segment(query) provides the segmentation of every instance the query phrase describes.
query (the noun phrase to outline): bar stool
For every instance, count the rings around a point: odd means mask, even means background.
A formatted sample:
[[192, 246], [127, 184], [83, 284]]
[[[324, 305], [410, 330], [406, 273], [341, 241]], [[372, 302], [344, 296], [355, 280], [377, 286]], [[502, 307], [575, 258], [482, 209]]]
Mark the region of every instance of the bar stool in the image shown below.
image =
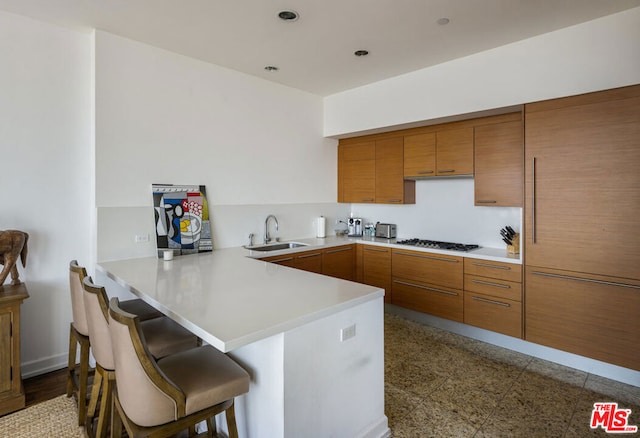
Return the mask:
[[219, 413], [225, 412], [230, 437], [237, 438], [234, 408], [234, 398], [248, 392], [250, 381], [248, 373], [226, 355], [210, 346], [203, 346], [168, 356], [157, 361], [153, 356], [143, 326], [138, 317], [121, 309], [117, 298], [111, 298], [109, 305], [110, 322], [109, 326], [113, 342], [115, 363], [116, 383], [113, 393], [114, 407], [112, 421], [112, 437], [120, 437], [123, 423], [129, 437], [162, 437], [172, 435], [188, 428], [193, 429], [196, 423], [207, 420], [209, 438], [215, 435], [215, 423], [211, 419]]
[[[69, 265], [69, 278], [72, 313], [72, 321], [70, 325], [67, 382], [67, 397], [75, 395], [78, 405], [78, 426], [84, 426], [86, 415], [86, 406], [88, 386], [90, 341], [83, 296], [83, 280], [87, 276], [86, 269], [78, 264], [77, 260], [72, 260]], [[122, 301], [122, 306], [129, 312], [140, 316], [141, 320], [145, 320], [162, 316], [162, 313], [158, 311], [140, 299]], [[80, 345], [79, 376], [76, 367], [77, 349]]]
[[[112, 339], [109, 331], [108, 298], [104, 287], [94, 285], [91, 278], [87, 276], [83, 279], [84, 295], [84, 303], [90, 340], [94, 356], [96, 360], [96, 370], [85, 426], [89, 436], [94, 436], [93, 422], [98, 402], [100, 403], [97, 427], [95, 431], [95, 437], [105, 437], [110, 420], [111, 397], [113, 384], [115, 377]], [[163, 317], [149, 319], [140, 323], [143, 331], [148, 340], [149, 350], [153, 356], [159, 358], [197, 347], [200, 343], [199, 338], [169, 318]]]

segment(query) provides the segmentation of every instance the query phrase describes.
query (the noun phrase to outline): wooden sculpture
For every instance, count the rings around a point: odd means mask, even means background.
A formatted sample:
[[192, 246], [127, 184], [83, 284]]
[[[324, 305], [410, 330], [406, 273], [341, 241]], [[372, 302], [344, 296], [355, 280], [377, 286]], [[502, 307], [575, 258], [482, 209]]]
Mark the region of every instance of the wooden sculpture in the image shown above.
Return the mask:
[[16, 264], [19, 256], [23, 266], [26, 267], [26, 261], [28, 250], [27, 248], [28, 234], [24, 232], [16, 230], [8, 230], [0, 231], [0, 263], [4, 266], [0, 274], [0, 287], [1, 289], [9, 273], [11, 273], [11, 285], [19, 285], [20, 283], [18, 270]]

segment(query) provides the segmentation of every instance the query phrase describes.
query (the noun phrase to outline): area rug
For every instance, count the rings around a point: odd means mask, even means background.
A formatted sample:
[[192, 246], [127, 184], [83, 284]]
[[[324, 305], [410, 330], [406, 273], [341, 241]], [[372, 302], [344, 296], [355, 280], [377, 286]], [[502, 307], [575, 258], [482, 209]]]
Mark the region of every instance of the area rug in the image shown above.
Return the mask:
[[0, 437], [23, 438], [46, 437], [82, 438], [86, 436], [83, 428], [77, 425], [77, 411], [73, 398], [67, 398], [65, 394], [58, 397], [35, 405], [0, 418]]

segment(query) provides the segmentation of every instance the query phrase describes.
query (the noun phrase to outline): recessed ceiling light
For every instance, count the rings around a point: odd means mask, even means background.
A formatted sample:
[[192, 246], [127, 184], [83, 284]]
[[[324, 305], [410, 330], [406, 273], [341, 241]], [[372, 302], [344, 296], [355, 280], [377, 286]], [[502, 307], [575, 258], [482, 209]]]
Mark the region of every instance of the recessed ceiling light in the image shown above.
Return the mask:
[[450, 21], [450, 19], [444, 17], [437, 20], [437, 24], [442, 25], [447, 25]]
[[354, 52], [354, 55], [360, 57], [368, 55], [370, 53], [366, 50], [358, 50]]
[[299, 18], [299, 14], [296, 12], [292, 10], [285, 10], [278, 13], [278, 17], [282, 20], [285, 21], [295, 21]]
[[275, 66], [269, 65], [268, 65], [264, 67], [265, 70], [270, 72], [274, 72], [279, 70], [279, 68]]

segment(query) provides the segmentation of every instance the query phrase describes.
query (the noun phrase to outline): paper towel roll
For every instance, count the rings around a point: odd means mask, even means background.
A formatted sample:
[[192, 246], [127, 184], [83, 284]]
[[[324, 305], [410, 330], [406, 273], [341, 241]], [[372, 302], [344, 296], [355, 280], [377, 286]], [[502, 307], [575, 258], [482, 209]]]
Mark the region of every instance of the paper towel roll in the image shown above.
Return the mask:
[[318, 217], [316, 222], [317, 226], [317, 237], [320, 238], [325, 238], [326, 236], [326, 230], [325, 232], [326, 226], [326, 222], [325, 217], [321, 216], [319, 217]]

